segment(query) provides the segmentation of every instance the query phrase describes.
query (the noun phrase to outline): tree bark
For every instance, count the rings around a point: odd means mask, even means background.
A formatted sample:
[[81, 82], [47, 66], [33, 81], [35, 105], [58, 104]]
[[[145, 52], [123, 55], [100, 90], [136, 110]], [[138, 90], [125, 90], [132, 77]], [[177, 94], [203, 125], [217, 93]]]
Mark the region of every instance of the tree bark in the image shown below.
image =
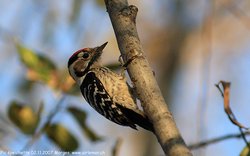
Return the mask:
[[106, 7], [110, 17], [117, 40], [120, 51], [124, 62], [131, 60], [131, 58], [136, 58], [127, 65], [128, 73], [134, 85], [137, 95], [141, 102], [144, 111], [154, 125], [155, 133], [160, 144], [166, 155], [171, 156], [190, 156], [192, 155], [189, 149], [188, 149], [177, 128], [173, 118], [167, 106], [151, 69], [148, 62], [145, 57], [138, 35], [136, 27], [136, 17], [138, 10], [136, 6], [130, 5], [129, 7], [127, 0], [105, 0]]

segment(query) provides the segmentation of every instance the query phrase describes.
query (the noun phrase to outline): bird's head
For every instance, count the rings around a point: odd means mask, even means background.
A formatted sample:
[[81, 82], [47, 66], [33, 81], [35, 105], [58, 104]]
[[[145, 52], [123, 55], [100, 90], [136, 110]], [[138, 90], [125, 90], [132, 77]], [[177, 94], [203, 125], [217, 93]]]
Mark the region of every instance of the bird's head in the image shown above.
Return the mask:
[[68, 62], [68, 69], [70, 74], [75, 81], [78, 81], [79, 78], [83, 77], [92, 66], [95, 65], [102, 54], [103, 49], [104, 49], [108, 42], [106, 42], [100, 46], [93, 48], [84, 48], [77, 51], [71, 56]]

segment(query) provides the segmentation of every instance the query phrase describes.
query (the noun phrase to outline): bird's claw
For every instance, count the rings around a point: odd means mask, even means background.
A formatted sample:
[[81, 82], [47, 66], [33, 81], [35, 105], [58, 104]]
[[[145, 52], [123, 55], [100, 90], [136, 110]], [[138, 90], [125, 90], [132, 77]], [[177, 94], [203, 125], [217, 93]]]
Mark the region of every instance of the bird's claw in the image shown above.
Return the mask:
[[122, 55], [120, 55], [119, 58], [119, 62], [121, 63], [122, 67], [127, 68], [130, 63], [137, 58], [141, 58], [143, 56], [141, 55], [135, 55], [130, 58], [124, 63], [123, 58], [122, 60]]

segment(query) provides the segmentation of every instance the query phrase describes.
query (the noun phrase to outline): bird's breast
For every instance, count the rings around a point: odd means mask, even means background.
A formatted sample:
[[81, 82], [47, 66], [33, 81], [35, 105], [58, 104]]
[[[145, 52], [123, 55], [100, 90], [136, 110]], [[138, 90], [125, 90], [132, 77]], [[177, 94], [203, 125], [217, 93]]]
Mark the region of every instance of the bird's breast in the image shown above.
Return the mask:
[[106, 90], [114, 102], [118, 103], [122, 105], [129, 105], [129, 107], [136, 108], [137, 108], [137, 106], [130, 92], [129, 91], [129, 87], [127, 83], [125, 78], [122, 76], [117, 74], [106, 68], [102, 68], [97, 71], [99, 72], [95, 71], [97, 77], [99, 78], [103, 85]]

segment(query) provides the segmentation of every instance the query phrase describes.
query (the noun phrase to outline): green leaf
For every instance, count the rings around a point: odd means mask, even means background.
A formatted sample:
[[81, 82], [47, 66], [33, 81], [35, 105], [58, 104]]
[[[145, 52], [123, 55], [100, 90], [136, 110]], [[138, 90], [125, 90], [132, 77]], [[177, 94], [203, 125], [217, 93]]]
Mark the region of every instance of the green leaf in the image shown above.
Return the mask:
[[81, 127], [85, 135], [92, 141], [93, 141], [93, 142], [102, 140], [102, 137], [98, 136], [86, 123], [86, 119], [87, 115], [85, 111], [81, 110], [80, 110], [77, 108], [73, 107], [69, 107], [68, 110], [73, 116], [79, 124]]
[[48, 127], [46, 129], [46, 133], [50, 139], [64, 151], [69, 151], [67, 152], [75, 151], [78, 147], [78, 142], [74, 136], [63, 126], [59, 124], [51, 124], [53, 125], [48, 125]]
[[56, 67], [54, 63], [48, 58], [40, 54], [37, 54], [32, 50], [26, 47], [19, 43], [16, 43], [16, 45], [17, 51], [20, 57], [20, 59], [23, 63], [29, 69], [28, 76], [29, 79], [35, 81], [41, 81], [47, 83], [51, 83], [51, 81], [55, 76]]
[[40, 118], [29, 106], [25, 106], [22, 104], [15, 101], [12, 101], [10, 105], [8, 111], [8, 116], [11, 121], [20, 129], [23, 133], [31, 135], [34, 134], [35, 131], [39, 122]]
[[240, 156], [250, 156], [250, 151], [248, 146], [245, 146], [247, 147], [243, 147], [245, 148], [241, 151]]

